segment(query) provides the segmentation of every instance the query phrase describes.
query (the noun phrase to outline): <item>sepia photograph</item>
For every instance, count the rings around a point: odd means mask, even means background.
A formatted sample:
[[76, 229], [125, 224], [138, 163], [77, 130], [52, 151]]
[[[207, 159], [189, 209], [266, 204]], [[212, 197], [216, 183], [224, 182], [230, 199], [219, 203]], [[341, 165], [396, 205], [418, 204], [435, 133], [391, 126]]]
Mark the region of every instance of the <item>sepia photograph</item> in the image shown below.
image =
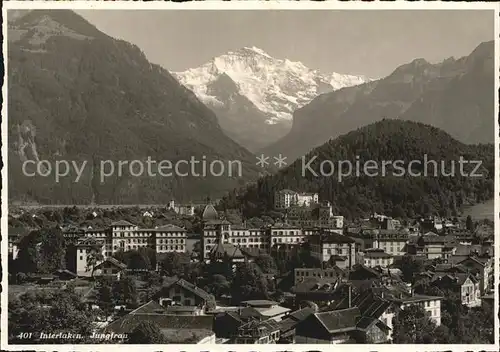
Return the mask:
[[[419, 6], [372, 6], [361, 3], [317, 5], [273, 3], [201, 5], [118, 2], [6, 2], [3, 15], [5, 73], [2, 113], [2, 349], [57, 349], [88, 345], [142, 345], [149, 350], [202, 343], [210, 350], [249, 344], [299, 344], [318, 351], [321, 345], [366, 345], [366, 350], [383, 350], [389, 344], [419, 345], [426, 350], [447, 350], [457, 347], [493, 351], [499, 348], [498, 255], [499, 141], [498, 114], [498, 4]], [[292, 350], [291, 345], [267, 350]]]

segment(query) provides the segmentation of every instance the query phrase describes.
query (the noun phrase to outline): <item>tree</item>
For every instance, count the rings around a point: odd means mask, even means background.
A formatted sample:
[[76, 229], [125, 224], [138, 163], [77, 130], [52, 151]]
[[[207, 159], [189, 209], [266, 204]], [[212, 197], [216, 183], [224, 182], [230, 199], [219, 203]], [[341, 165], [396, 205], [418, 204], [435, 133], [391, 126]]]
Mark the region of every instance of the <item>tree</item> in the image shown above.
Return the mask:
[[433, 343], [433, 334], [437, 326], [422, 307], [415, 305], [404, 308], [397, 313], [393, 320], [393, 342], [397, 344], [410, 344]]
[[400, 204], [397, 204], [392, 210], [392, 216], [395, 218], [406, 218], [407, 216], [406, 212]]
[[469, 214], [466, 219], [466, 226], [467, 230], [472, 231], [474, 230], [474, 226], [472, 218]]
[[266, 254], [261, 254], [263, 255], [258, 256], [255, 261], [255, 264], [259, 266], [263, 273], [270, 274], [276, 273], [277, 269], [277, 268], [276, 264], [274, 260], [270, 255]]
[[125, 253], [127, 254], [126, 263], [128, 268], [134, 270], [151, 270], [151, 263], [150, 259], [146, 250], [142, 248], [138, 250], [132, 250]]
[[17, 284], [21, 284], [25, 282], [27, 277], [25, 273], [21, 272], [18, 272], [16, 275], [16, 282]]
[[208, 291], [214, 295], [216, 297], [220, 297], [225, 294], [228, 294], [230, 291], [230, 283], [225, 276], [218, 274], [216, 274], [212, 276], [210, 281], [208, 285]]
[[406, 282], [413, 283], [414, 279], [414, 275], [423, 271], [424, 265], [423, 261], [416, 259], [411, 256], [403, 256], [399, 265], [403, 276], [402, 279]]
[[114, 299], [117, 303], [126, 305], [132, 307], [136, 307], [138, 300], [138, 294], [136, 282], [133, 277], [129, 276], [125, 276], [120, 280], [114, 282], [112, 290]]
[[[66, 289], [53, 292], [38, 292], [28, 293], [23, 295], [13, 302], [9, 302], [9, 325], [8, 330], [10, 343], [15, 342], [18, 335], [27, 331], [50, 331], [55, 334], [62, 333], [68, 333], [81, 334], [84, 338], [78, 341], [71, 339], [44, 340], [44, 343], [56, 343], [60, 344], [69, 343], [92, 343], [91, 339], [86, 337], [92, 336], [94, 315], [88, 306], [82, 301], [80, 296], [72, 289]], [[26, 341], [22, 342], [17, 343], [26, 343]]]
[[97, 297], [96, 297], [100, 307], [106, 315], [106, 316], [110, 316], [113, 312], [115, 304], [115, 300], [113, 296], [113, 294], [112, 287], [106, 282], [102, 282], [99, 288], [97, 293]]
[[86, 271], [94, 272], [93, 271], [95, 266], [101, 262], [104, 258], [103, 254], [102, 253], [100, 245], [96, 243], [95, 245], [90, 246], [89, 251], [87, 254], [86, 265]]
[[162, 344], [166, 343], [166, 339], [159, 329], [158, 325], [152, 322], [148, 321], [143, 321], [139, 323], [129, 335], [128, 338], [127, 343], [132, 344]]
[[51, 273], [59, 269], [65, 268], [65, 261], [66, 245], [63, 233], [60, 228], [54, 226], [54, 228], [41, 231], [40, 260], [38, 265], [40, 272], [47, 273]]
[[168, 252], [165, 256], [161, 264], [162, 271], [168, 276], [182, 276], [185, 270], [186, 258], [182, 258], [181, 254], [176, 252]]
[[267, 289], [267, 280], [263, 275], [259, 267], [252, 263], [245, 262], [238, 264], [231, 286], [231, 296], [234, 304], [240, 303], [241, 301], [257, 299], [269, 299], [269, 295]]

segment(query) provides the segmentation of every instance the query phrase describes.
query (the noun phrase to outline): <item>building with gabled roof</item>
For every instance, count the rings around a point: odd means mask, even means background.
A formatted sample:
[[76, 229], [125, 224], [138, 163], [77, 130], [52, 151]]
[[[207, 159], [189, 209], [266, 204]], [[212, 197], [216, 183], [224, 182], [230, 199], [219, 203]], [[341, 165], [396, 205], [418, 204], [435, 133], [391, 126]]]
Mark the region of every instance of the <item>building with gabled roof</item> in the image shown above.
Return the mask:
[[343, 343], [350, 340], [352, 335], [356, 330], [357, 322], [361, 316], [359, 309], [356, 307], [339, 310], [335, 310], [311, 314], [296, 326], [296, 342], [303, 344], [336, 344]]
[[461, 300], [462, 304], [471, 307], [477, 307], [481, 305], [481, 293], [479, 279], [474, 275], [470, 273], [436, 273], [430, 281], [430, 285], [438, 288], [442, 290], [447, 290], [456, 293]]
[[151, 301], [112, 322], [101, 330], [104, 333], [115, 333], [123, 336], [130, 335], [141, 322], [149, 322], [157, 326], [167, 341], [167, 343], [175, 343], [179, 344], [186, 343], [215, 343], [215, 335], [213, 332], [213, 317], [209, 315], [179, 315], [167, 314], [166, 310], [156, 302]]
[[184, 306], [195, 306], [200, 308], [204, 312], [214, 309], [216, 305], [214, 296], [193, 284], [183, 279], [179, 279], [167, 286], [165, 286], [153, 297], [163, 306], [177, 305]]
[[470, 273], [474, 274], [478, 274], [480, 279], [480, 289], [482, 295], [489, 293], [489, 292], [493, 286], [493, 261], [492, 257], [488, 254], [478, 255], [476, 254], [472, 254], [467, 256], [454, 256], [450, 258], [452, 263], [458, 264], [467, 269]]
[[235, 336], [234, 341], [235, 344], [269, 344], [278, 343], [280, 336], [280, 328], [278, 323], [272, 319], [260, 321], [260, 320], [253, 319], [248, 322], [242, 325], [238, 329], [237, 336]]
[[285, 317], [279, 322], [280, 332], [280, 339], [278, 343], [294, 344], [296, 341], [296, 326], [310, 315], [316, 312], [314, 308], [310, 307], [306, 307], [291, 313]]
[[116, 280], [120, 279], [123, 272], [127, 267], [127, 265], [119, 261], [113, 257], [108, 257], [94, 267], [92, 274], [93, 277], [111, 278]]

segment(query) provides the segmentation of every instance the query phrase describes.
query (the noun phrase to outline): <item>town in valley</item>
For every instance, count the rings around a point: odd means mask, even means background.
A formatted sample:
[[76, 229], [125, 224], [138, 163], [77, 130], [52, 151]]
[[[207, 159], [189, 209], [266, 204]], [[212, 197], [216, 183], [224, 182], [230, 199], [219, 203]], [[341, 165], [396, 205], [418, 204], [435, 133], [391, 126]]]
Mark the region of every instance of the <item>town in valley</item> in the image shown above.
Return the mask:
[[[407, 343], [417, 338], [419, 343], [441, 343], [469, 338], [469, 343], [487, 342], [493, 338], [493, 224], [491, 220], [460, 216], [447, 218], [435, 216], [401, 219], [374, 213], [369, 217], [349, 221], [333, 213], [331, 203], [320, 199], [316, 193], [304, 193], [286, 189], [275, 192], [274, 212], [259, 219], [243, 219], [237, 211], [224, 211], [210, 201], [194, 204], [179, 204], [172, 200], [167, 206], [95, 208], [86, 207], [25, 209], [21, 207], [11, 210], [9, 236], [9, 335], [14, 343], [40, 343], [68, 341], [72, 343], [143, 343], [256, 344]], [[465, 334], [460, 336], [453, 335], [454, 327]], [[27, 225], [42, 226], [36, 230], [30, 230]], [[29, 331], [29, 338], [18, 338]], [[67, 325], [72, 321], [81, 322], [74, 326]], [[38, 324], [47, 332], [40, 334]]]
[[275, 2], [276, 10], [235, 9], [229, 11], [133, 10], [104, 8], [104, 2], [92, 2], [91, 8], [59, 9], [15, 9], [15, 2], [6, 2], [9, 9], [4, 32], [8, 77], [6, 134], [2, 152], [6, 159], [3, 203], [9, 210], [2, 212], [4, 255], [3, 273], [8, 282], [2, 293], [9, 301], [2, 314], [6, 347], [29, 350], [36, 345], [161, 344], [411, 344], [495, 345], [496, 277], [494, 207], [498, 169], [496, 145], [496, 27], [497, 8], [479, 10], [453, 9], [399, 10], [346, 9], [331, 11], [285, 10], [284, 2]]

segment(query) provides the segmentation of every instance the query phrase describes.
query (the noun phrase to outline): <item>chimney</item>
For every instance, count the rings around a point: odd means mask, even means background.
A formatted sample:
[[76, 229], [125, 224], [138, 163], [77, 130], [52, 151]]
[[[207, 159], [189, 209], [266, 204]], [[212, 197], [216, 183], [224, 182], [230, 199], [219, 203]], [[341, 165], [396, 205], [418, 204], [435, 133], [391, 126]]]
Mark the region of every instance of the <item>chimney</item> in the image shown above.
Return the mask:
[[349, 270], [352, 270], [352, 243], [349, 243]]
[[352, 287], [353, 286], [349, 285], [348, 290], [348, 308], [351, 308], [352, 306]]

